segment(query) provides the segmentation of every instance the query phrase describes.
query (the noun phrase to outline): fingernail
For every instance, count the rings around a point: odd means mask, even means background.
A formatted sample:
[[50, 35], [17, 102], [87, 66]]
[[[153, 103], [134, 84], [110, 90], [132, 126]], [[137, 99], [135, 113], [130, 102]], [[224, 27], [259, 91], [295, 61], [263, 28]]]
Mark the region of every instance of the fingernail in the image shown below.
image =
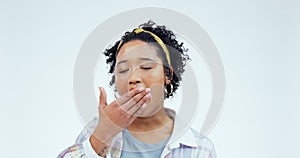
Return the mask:
[[141, 87], [137, 90], [140, 92], [144, 90], [144, 89], [145, 88]]
[[148, 98], [150, 98], [151, 97], [151, 93], [149, 93], [145, 96]]
[[150, 88], [146, 88], [145, 90], [147, 93], [151, 91], [151, 89]]
[[141, 108], [141, 109], [145, 109], [147, 105], [148, 104], [144, 103]]

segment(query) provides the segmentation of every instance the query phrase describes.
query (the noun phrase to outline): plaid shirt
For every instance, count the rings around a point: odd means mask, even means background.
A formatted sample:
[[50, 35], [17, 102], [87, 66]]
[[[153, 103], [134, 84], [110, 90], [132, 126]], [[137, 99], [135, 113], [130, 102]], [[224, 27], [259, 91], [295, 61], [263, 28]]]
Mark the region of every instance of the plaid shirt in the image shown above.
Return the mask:
[[[189, 128], [174, 142], [166, 145], [161, 155], [161, 158], [216, 158], [216, 154], [212, 142], [206, 137], [202, 136], [198, 132], [191, 128]], [[100, 158], [95, 152], [92, 147], [89, 141], [89, 138], [93, 130], [95, 129], [98, 122], [98, 118], [94, 118], [83, 130], [78, 137], [74, 145], [66, 149], [58, 155], [58, 158]], [[106, 157], [111, 158], [120, 158], [121, 156], [123, 140], [122, 133], [121, 131], [117, 136], [115, 136], [110, 146], [109, 152]], [[176, 128], [176, 122], [175, 120], [174, 129]], [[175, 116], [171, 114], [171, 118]], [[166, 110], [169, 111], [171, 110]]]

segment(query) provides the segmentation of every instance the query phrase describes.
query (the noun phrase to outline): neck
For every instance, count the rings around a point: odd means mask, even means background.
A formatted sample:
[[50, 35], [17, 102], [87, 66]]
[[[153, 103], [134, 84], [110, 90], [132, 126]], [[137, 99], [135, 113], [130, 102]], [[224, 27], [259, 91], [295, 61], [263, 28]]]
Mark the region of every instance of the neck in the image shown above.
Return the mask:
[[146, 132], [156, 130], [160, 130], [158, 129], [164, 128], [173, 124], [173, 120], [165, 113], [163, 107], [161, 110], [154, 115], [149, 117], [140, 117], [136, 118], [134, 122], [128, 127], [128, 130], [132, 132]]

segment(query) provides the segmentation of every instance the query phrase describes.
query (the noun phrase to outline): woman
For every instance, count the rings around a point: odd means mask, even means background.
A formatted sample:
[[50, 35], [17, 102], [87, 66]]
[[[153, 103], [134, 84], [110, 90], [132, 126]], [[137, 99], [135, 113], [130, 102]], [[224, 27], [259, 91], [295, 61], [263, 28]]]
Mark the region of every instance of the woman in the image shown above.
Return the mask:
[[198, 132], [190, 128], [174, 141], [170, 139], [176, 127], [176, 116], [174, 111], [170, 109], [164, 108], [164, 99], [173, 96], [180, 84], [184, 70], [185, 62], [190, 59], [185, 53], [186, 49], [184, 49], [183, 44], [178, 42], [173, 32], [169, 30], [164, 26], [158, 26], [154, 22], [150, 21], [127, 33], [111, 47], [104, 52], [107, 57], [107, 62], [110, 66], [109, 73], [113, 74], [110, 85], [115, 87], [115, 91], [118, 96], [116, 100], [109, 104], [107, 103], [105, 90], [100, 87], [99, 118], [91, 121], [78, 137], [75, 144], [61, 153], [58, 157], [107, 157], [118, 158], [122, 157], [129, 158], [148, 158], [169, 157], [176, 158], [191, 157], [212, 158], [216, 157], [213, 145], [209, 139], [201, 136]]

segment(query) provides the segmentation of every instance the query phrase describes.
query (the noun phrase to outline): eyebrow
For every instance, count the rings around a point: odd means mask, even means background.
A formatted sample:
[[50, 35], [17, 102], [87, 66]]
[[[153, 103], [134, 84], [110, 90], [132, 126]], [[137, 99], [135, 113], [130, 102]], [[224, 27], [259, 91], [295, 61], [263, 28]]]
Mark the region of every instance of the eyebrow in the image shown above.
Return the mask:
[[121, 60], [123, 61], [119, 61], [116, 65], [120, 65], [119, 64], [127, 62], [129, 60]]
[[[141, 57], [143, 58], [139, 58], [139, 60], [153, 61], [155, 61], [153, 59], [149, 58]], [[128, 62], [128, 60], [122, 60], [118, 62], [117, 65], [121, 64], [122, 63]]]
[[153, 59], [149, 58], [139, 58], [139, 60], [154, 61]]

